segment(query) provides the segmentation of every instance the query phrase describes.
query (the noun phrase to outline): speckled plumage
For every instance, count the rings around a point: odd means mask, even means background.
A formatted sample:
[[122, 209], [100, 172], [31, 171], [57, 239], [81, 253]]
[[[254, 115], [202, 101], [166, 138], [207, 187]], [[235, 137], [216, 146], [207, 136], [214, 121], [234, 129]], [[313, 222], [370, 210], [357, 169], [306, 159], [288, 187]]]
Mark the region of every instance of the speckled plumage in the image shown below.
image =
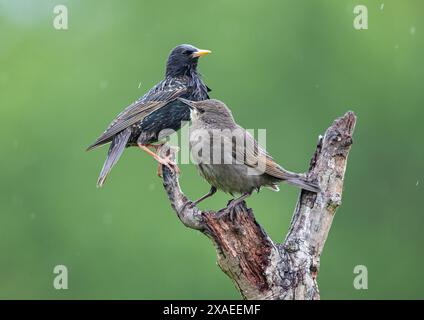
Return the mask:
[[194, 53], [202, 51], [190, 45], [180, 45], [173, 49], [168, 57], [165, 78], [139, 99], [129, 106], [114, 119], [106, 130], [87, 150], [93, 149], [104, 144], [111, 142], [107, 157], [98, 180], [98, 186], [102, 186], [109, 172], [119, 159], [125, 147], [132, 146], [139, 144], [145, 145], [153, 143], [166, 136], [159, 137], [159, 133], [165, 129], [171, 129], [175, 131], [181, 128], [181, 121], [188, 121], [190, 117], [190, 110], [187, 105], [175, 99], [180, 98], [196, 101], [204, 100], [209, 98], [208, 93], [209, 89], [203, 82], [197, 70], [198, 57], [193, 57]]

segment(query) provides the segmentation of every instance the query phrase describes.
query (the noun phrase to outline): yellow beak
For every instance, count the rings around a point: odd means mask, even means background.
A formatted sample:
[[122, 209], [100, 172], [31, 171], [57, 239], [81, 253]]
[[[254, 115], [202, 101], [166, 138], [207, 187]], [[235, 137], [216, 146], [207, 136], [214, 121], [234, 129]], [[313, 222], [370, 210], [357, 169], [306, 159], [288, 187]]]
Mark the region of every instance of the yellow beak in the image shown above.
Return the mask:
[[192, 57], [200, 57], [211, 53], [211, 51], [209, 50], [199, 50], [195, 52], [192, 55]]

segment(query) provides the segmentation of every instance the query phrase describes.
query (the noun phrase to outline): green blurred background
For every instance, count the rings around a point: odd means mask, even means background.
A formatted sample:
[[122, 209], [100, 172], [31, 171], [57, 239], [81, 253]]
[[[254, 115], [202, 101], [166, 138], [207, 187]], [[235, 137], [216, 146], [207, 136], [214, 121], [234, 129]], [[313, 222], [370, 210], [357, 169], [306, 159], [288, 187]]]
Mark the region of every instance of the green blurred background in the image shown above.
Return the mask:
[[[173, 299], [240, 298], [233, 284], [217, 267], [214, 248], [206, 237], [182, 226], [172, 210], [156, 173], [156, 162], [136, 148], [127, 150], [102, 189], [96, 189], [95, 183], [105, 157], [106, 148], [87, 153], [83, 150], [101, 133], [117, 113], [162, 79], [165, 61], [171, 48], [180, 43], [190, 43], [214, 52], [200, 61], [200, 70], [214, 97], [223, 100], [231, 107], [238, 122], [248, 128], [267, 128], [267, 148], [286, 169], [300, 172], [306, 169], [318, 136], [339, 116], [349, 109], [356, 111], [358, 122], [347, 171], [343, 204], [338, 211], [321, 260], [321, 271], [318, 278], [322, 299], [424, 298], [423, 253], [423, 208], [424, 185], [423, 110], [424, 5], [423, 1], [338, 1], [334, 0], [246, 1], [30, 1], [0, 0], [0, 253], [0, 298], [104, 299]], [[283, 186], [279, 193], [264, 191], [248, 200], [260, 222], [276, 242], [285, 236], [298, 193], [295, 188]], [[182, 165], [181, 187], [193, 199], [208, 191], [208, 185], [199, 178], [193, 165]], [[358, 4], [368, 5], [370, 29], [358, 31], [353, 28], [353, 7]], [[53, 7], [65, 3], [69, 14], [69, 30], [59, 31], [53, 28]], [[67, 265], [69, 272], [69, 290], [53, 289], [53, 267], [60, 264]], [[366, 265], [369, 273], [368, 290], [355, 290], [353, 269], [357, 265]], [[220, 193], [200, 206], [206, 209], [220, 209], [230, 197]]]

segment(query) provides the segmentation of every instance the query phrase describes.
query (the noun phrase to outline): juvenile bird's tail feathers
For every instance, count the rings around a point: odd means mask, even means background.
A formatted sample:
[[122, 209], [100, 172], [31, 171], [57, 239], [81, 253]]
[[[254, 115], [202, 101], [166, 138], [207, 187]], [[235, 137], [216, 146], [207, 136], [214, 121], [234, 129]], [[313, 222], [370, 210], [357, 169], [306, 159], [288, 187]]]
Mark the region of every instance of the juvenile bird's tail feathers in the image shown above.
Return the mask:
[[299, 187], [302, 189], [313, 192], [317, 193], [320, 192], [320, 188], [317, 184], [310, 181], [303, 175], [289, 172], [285, 172], [285, 174], [284, 181], [288, 183], [289, 184]]

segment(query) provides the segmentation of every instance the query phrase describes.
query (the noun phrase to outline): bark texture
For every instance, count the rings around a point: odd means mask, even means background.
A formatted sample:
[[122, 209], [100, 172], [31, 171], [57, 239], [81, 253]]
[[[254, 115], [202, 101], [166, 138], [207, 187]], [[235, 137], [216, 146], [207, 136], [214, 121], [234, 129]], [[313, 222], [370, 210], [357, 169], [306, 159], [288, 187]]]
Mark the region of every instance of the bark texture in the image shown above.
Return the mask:
[[[274, 243], [255, 219], [253, 212], [244, 202], [236, 208], [233, 221], [226, 215], [219, 217], [219, 212], [201, 210], [186, 204], [191, 201], [181, 191], [177, 174], [163, 166], [163, 183], [174, 211], [185, 226], [198, 230], [210, 238], [216, 249], [218, 265], [232, 280], [244, 299], [304, 299], [311, 300], [320, 298], [317, 282], [321, 254], [337, 208], [341, 205], [344, 178], [349, 151], [352, 144], [352, 136], [356, 122], [356, 118], [353, 112], [347, 112], [343, 117], [336, 119], [333, 123], [319, 139], [308, 173], [310, 179], [318, 182], [322, 192], [317, 194], [301, 190], [288, 233], [283, 243]], [[174, 151], [163, 148], [160, 153], [174, 153]]]

